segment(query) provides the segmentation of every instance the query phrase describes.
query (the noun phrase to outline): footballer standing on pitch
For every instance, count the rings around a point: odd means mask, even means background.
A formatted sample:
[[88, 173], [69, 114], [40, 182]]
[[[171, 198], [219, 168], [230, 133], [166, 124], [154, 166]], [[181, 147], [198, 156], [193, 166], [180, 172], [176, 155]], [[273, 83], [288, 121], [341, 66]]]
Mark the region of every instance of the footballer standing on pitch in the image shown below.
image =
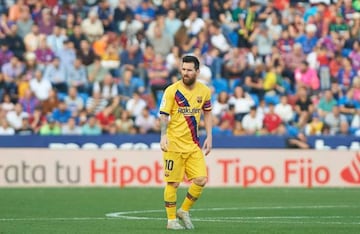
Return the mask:
[[[212, 147], [212, 136], [211, 91], [207, 86], [197, 81], [200, 65], [199, 61], [195, 56], [187, 55], [182, 58], [181, 71], [182, 79], [169, 86], [164, 93], [160, 107], [161, 135], [160, 145], [163, 152], [164, 178], [166, 185], [164, 191], [164, 199], [168, 222], [167, 229], [194, 229], [189, 214], [189, 210], [200, 196], [207, 181], [207, 172], [204, 154], [208, 155]], [[177, 188], [184, 178], [184, 174], [192, 182], [189, 188], [186, 196], [180, 208], [176, 212], [177, 192]], [[201, 149], [198, 133], [198, 129], [202, 112], [204, 115], [204, 119], [206, 132], [207, 136]], [[179, 223], [177, 217], [183, 222], [184, 226]]]

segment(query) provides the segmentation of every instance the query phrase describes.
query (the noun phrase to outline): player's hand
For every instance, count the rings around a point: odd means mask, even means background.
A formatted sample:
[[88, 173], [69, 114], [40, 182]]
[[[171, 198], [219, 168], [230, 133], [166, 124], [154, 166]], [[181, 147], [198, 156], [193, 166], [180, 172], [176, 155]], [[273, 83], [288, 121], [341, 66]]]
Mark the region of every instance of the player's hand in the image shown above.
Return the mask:
[[167, 135], [162, 135], [161, 138], [160, 142], [160, 146], [162, 151], [167, 152], [168, 148], [168, 140]]
[[203, 149], [204, 154], [207, 156], [210, 152], [212, 148], [212, 139], [208, 137], [207, 137], [204, 142]]

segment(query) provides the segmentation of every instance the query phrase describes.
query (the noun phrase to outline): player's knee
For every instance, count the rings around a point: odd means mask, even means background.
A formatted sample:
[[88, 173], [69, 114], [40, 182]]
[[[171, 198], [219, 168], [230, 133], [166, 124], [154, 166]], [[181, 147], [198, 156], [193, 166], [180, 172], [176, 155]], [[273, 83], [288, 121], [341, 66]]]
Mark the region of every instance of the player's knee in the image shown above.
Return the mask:
[[193, 179], [193, 183], [194, 183], [199, 186], [205, 186], [205, 185], [207, 181], [207, 177], [198, 177]]
[[178, 188], [180, 184], [179, 182], [168, 182], [167, 184], [170, 186], [175, 187], [173, 188]]

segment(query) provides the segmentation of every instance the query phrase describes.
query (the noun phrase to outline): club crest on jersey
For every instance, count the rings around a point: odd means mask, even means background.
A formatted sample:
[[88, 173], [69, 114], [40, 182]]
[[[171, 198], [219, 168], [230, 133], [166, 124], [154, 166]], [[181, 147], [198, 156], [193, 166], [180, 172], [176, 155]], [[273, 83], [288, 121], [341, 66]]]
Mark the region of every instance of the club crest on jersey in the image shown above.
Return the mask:
[[198, 96], [197, 98], [197, 102], [200, 103], [202, 102], [202, 96]]

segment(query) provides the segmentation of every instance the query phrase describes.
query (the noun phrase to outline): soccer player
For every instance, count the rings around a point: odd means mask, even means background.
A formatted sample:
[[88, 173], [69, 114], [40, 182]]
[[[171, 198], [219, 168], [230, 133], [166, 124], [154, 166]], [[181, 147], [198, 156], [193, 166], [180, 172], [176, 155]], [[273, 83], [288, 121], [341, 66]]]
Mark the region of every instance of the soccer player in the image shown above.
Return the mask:
[[[208, 155], [212, 147], [212, 143], [211, 94], [210, 89], [205, 85], [197, 81], [197, 77], [199, 73], [199, 61], [195, 56], [187, 55], [182, 58], [182, 64], [181, 71], [182, 79], [171, 85], [165, 90], [160, 107], [161, 135], [160, 145], [163, 152], [164, 172], [164, 179], [166, 183], [164, 194], [165, 207], [168, 220], [167, 229], [194, 229], [189, 214], [189, 210], [200, 196], [207, 181], [207, 173], [204, 155]], [[186, 196], [180, 208], [176, 212], [177, 192], [177, 188], [184, 178], [184, 174], [192, 182], [189, 188]], [[201, 149], [198, 133], [198, 129], [200, 121], [201, 113], [204, 113], [204, 119], [206, 132], [207, 136]], [[183, 222], [184, 226], [179, 223], [177, 217]]]

